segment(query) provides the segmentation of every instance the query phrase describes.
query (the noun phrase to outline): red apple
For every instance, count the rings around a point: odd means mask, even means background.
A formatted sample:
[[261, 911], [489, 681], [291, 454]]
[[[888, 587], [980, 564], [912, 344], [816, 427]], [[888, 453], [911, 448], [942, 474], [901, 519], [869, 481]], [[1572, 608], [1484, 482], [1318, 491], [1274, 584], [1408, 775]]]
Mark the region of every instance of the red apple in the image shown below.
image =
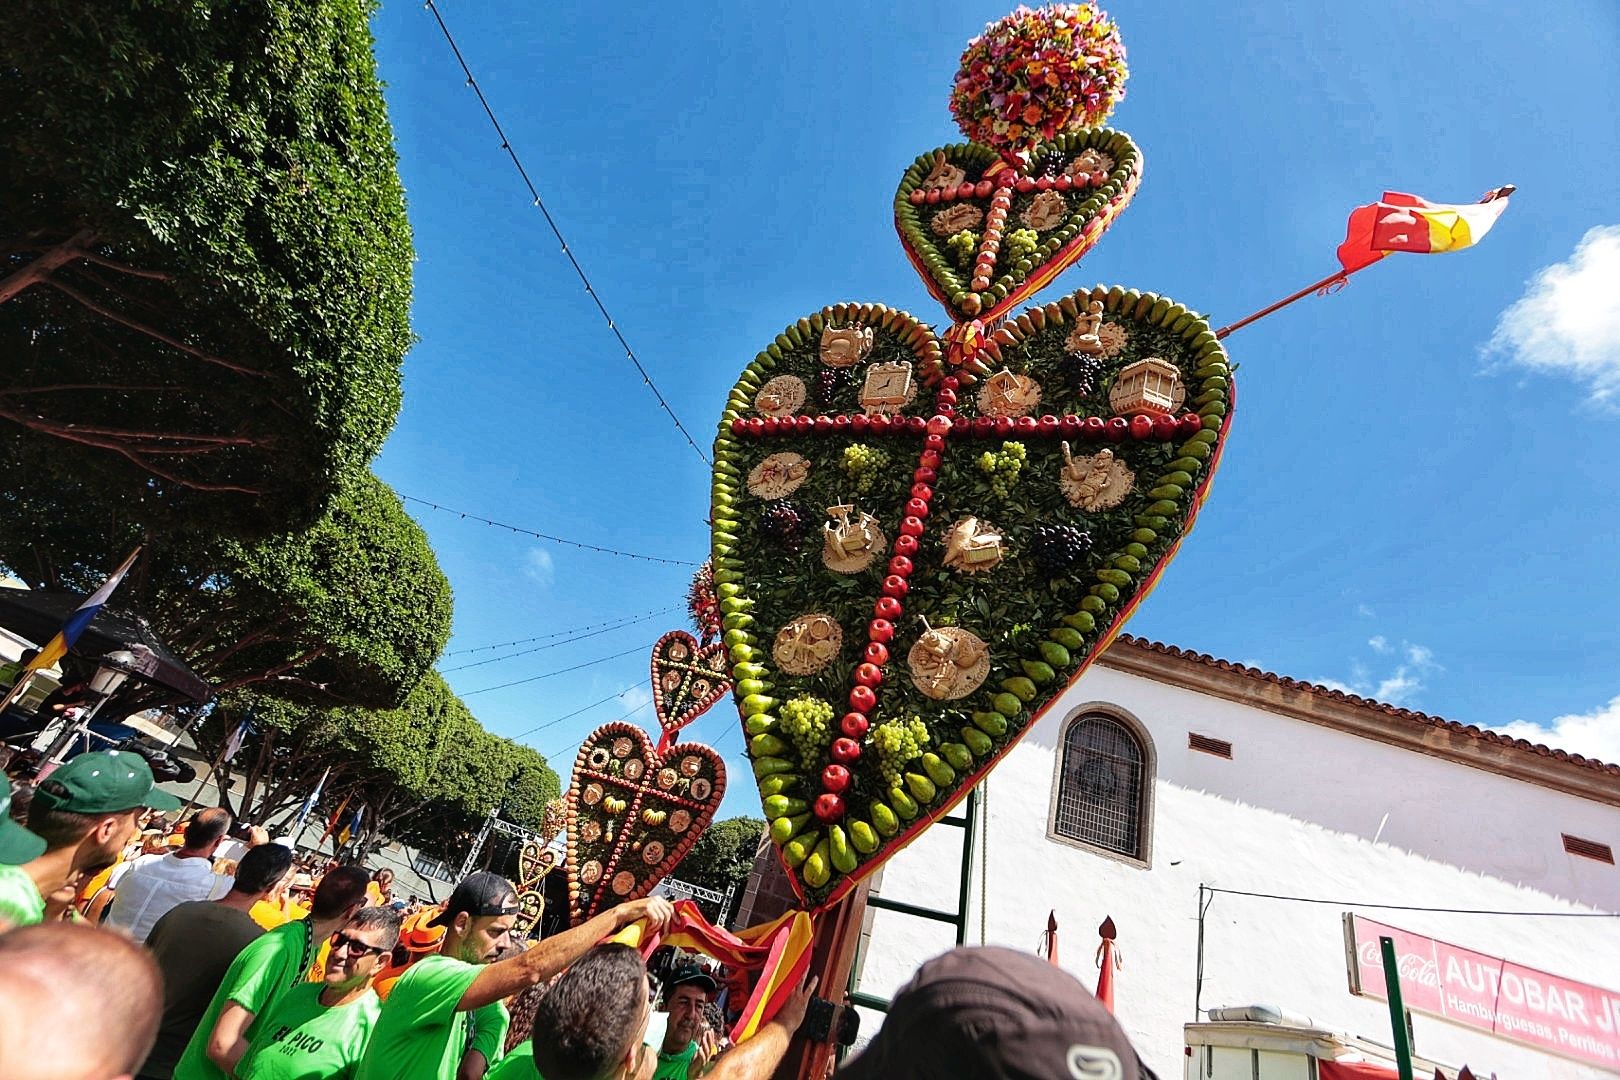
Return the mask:
[[1082, 429], [1086, 438], [1096, 440], [1104, 437], [1107, 427], [1107, 423], [1102, 417], [1096, 416], [1085, 417], [1082, 423]]
[[869, 687], [875, 687], [881, 684], [883, 677], [882, 671], [877, 665], [863, 662], [856, 667], [854, 674], [854, 679], [858, 684]]
[[899, 598], [905, 595], [909, 588], [906, 578], [892, 574], [885, 577], [882, 584], [882, 591], [885, 596]]
[[1153, 425], [1153, 438], [1163, 440], [1173, 439], [1179, 430], [1179, 425], [1174, 417], [1167, 415], [1161, 415], [1154, 418]]
[[900, 526], [900, 534], [916, 537], [920, 536], [924, 531], [924, 525], [921, 519], [915, 516], [909, 516], [904, 518]]
[[889, 656], [886, 646], [878, 641], [874, 640], [869, 642], [864, 653], [865, 662], [881, 666], [887, 663]]
[[823, 822], [832, 823], [841, 820], [845, 812], [845, 804], [841, 796], [833, 793], [825, 793], [817, 798], [813, 806], [813, 811], [817, 818]]
[[830, 748], [830, 755], [835, 761], [847, 763], [858, 759], [861, 754], [861, 748], [859, 744], [854, 738], [847, 737], [835, 739]]
[[1154, 429], [1154, 422], [1152, 417], [1138, 414], [1130, 418], [1129, 425], [1131, 437], [1137, 440], [1145, 440], [1152, 437]]
[[899, 600], [891, 596], [880, 596], [874, 605], [874, 614], [876, 618], [892, 622], [902, 614], [903, 608]]
[[896, 540], [893, 549], [897, 555], [914, 556], [919, 548], [919, 542], [915, 536], [901, 534]]
[[902, 577], [909, 577], [914, 568], [912, 561], [904, 556], [896, 555], [889, 561], [889, 573]]
[[869, 623], [869, 640], [875, 643], [886, 643], [892, 640], [896, 629], [889, 620], [884, 618], [876, 618]]
[[1114, 417], [1107, 421], [1104, 435], [1111, 441], [1119, 442], [1129, 437], [1130, 431], [1129, 421], [1123, 417]]
[[854, 710], [862, 712], [869, 712], [876, 706], [876, 695], [872, 688], [864, 685], [856, 685], [850, 692], [848, 700]]
[[853, 740], [859, 739], [864, 736], [869, 728], [869, 720], [864, 714], [853, 712], [845, 714], [840, 721], [840, 730], [849, 738]]

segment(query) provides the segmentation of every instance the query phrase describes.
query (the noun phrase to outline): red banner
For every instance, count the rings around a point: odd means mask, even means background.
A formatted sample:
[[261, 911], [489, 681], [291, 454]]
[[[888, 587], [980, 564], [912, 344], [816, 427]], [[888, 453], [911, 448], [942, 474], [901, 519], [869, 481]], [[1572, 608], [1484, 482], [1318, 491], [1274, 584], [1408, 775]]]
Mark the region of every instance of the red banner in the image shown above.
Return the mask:
[[1620, 992], [1585, 984], [1368, 920], [1354, 914], [1345, 918], [1351, 992], [1378, 998], [1387, 998], [1379, 939], [1385, 935], [1394, 941], [1401, 990], [1405, 1007], [1611, 1070], [1620, 1067]]

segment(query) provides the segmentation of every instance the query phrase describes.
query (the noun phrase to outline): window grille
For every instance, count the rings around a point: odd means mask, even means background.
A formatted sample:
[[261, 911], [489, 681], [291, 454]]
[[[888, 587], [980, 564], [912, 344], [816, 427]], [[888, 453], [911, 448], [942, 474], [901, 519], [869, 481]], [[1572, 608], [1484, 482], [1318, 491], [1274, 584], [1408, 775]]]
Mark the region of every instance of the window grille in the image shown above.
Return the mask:
[[1103, 715], [1086, 715], [1071, 724], [1065, 737], [1054, 830], [1059, 835], [1135, 858], [1142, 858], [1142, 823], [1144, 818], [1145, 756], [1137, 737], [1120, 722]]

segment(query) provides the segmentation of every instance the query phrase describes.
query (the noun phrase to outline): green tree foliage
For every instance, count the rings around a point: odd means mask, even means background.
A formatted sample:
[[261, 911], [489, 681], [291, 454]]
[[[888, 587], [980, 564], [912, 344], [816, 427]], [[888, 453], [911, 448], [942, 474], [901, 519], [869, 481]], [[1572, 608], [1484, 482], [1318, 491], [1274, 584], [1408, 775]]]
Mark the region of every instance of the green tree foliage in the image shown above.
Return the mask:
[[62, 0], [20, 0], [8, 5], [0, 45], [0, 400], [0, 488], [20, 489], [30, 482], [73, 488], [82, 506], [105, 495], [122, 514], [138, 492], [144, 523], [177, 525], [205, 510], [212, 522], [256, 532], [309, 523], [344, 477], [372, 458], [395, 420], [400, 402], [399, 364], [408, 347], [412, 246], [392, 136], [373, 56], [368, 0], [179, 0], [87, 6]]
[[673, 875], [678, 879], [705, 888], [722, 892], [734, 882], [741, 882], [749, 876], [765, 825], [764, 820], [748, 817], [735, 817], [712, 823], [677, 867]]
[[423, 677], [399, 709], [319, 708], [248, 691], [227, 695], [197, 733], [198, 747], [212, 757], [242, 717], [250, 714], [253, 732], [225, 774], [243, 785], [240, 797], [225, 796], [229, 808], [243, 821], [285, 829], [325, 774], [322, 803], [312, 817], [324, 822], [343, 798], [350, 799], [346, 813], [365, 806], [357, 849], [371, 848], [385, 836], [414, 844], [432, 856], [459, 862], [490, 808], [498, 805], [507, 821], [537, 829], [545, 802], [558, 797], [559, 778], [536, 751], [487, 732], [436, 672]]
[[[136, 524], [84, 512], [67, 489], [28, 499], [0, 493], [0, 561], [34, 587], [91, 590], [133, 545], [147, 539], [148, 547], [113, 602], [144, 616], [168, 645], [221, 693], [252, 685], [265, 693], [324, 705], [353, 704], [379, 708], [395, 707], [433, 665], [449, 635], [452, 604], [450, 589], [424, 534], [389, 487], [364, 470], [351, 477], [312, 527], [247, 543], [198, 531], [151, 538]], [[129, 707], [157, 703], [131, 682]]]

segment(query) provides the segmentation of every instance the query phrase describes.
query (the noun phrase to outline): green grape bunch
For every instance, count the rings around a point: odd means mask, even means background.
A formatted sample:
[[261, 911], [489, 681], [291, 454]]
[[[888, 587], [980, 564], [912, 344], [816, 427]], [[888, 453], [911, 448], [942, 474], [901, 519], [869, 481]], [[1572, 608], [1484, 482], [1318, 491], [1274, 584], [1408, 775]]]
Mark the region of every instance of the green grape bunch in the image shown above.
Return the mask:
[[992, 490], [998, 498], [1007, 499], [1016, 485], [1027, 458], [1027, 450], [1021, 442], [1003, 442], [1000, 452], [984, 451], [977, 460], [977, 466], [982, 473], [989, 477]]
[[956, 264], [965, 269], [973, 264], [977, 254], [981, 238], [979, 234], [970, 230], [962, 230], [948, 237], [946, 247]]
[[883, 722], [871, 728], [868, 735], [868, 742], [878, 753], [879, 771], [887, 788], [902, 785], [905, 766], [920, 757], [930, 742], [929, 728], [919, 717], [914, 716], [907, 720], [896, 719]]
[[853, 486], [854, 494], [864, 494], [871, 490], [879, 476], [888, 465], [890, 460], [888, 453], [867, 444], [855, 443], [844, 448], [841, 464], [842, 470]]
[[1003, 244], [1003, 249], [1007, 258], [1015, 260], [1033, 255], [1040, 245], [1039, 235], [1035, 230], [1027, 228], [1019, 228], [1008, 233]]
[[783, 703], [780, 709], [780, 729], [789, 739], [798, 753], [802, 765], [809, 771], [819, 766], [820, 757], [829, 740], [834, 709], [828, 702], [810, 695], [799, 695]]

